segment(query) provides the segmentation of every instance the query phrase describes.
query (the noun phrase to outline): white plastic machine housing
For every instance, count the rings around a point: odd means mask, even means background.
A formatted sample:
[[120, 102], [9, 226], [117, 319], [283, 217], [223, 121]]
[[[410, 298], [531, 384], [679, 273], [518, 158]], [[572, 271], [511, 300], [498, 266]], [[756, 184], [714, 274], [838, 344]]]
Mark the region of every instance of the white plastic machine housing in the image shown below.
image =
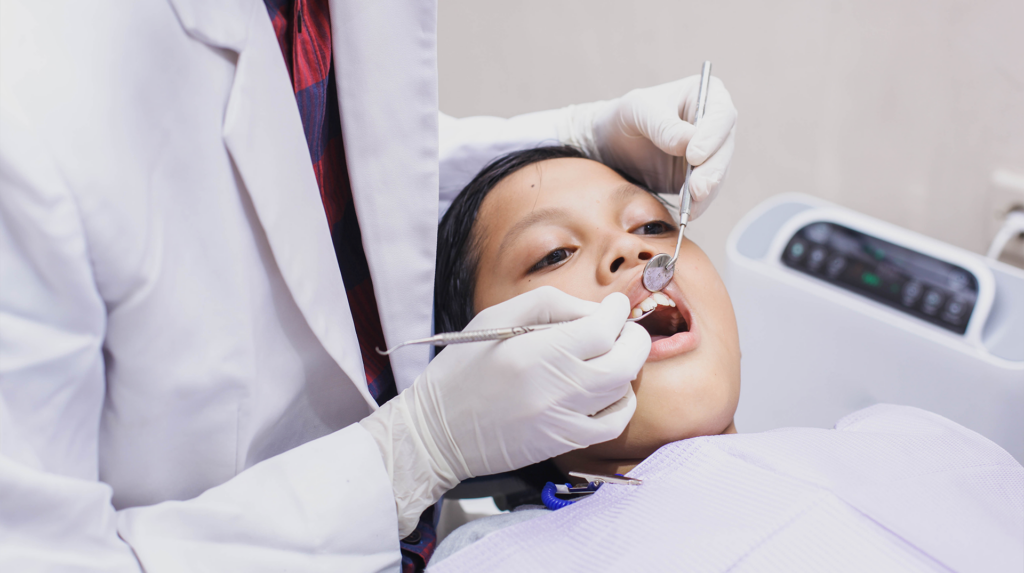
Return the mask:
[[[881, 402], [916, 406], [937, 413], [984, 435], [1024, 462], [1024, 271], [806, 195], [788, 194], [775, 197], [754, 208], [731, 232], [727, 245], [728, 265], [725, 278], [736, 312], [742, 352], [741, 397], [736, 416], [736, 426], [742, 433], [794, 426], [831, 427], [842, 415]], [[782, 258], [789, 242], [800, 229], [815, 222], [833, 223], [966, 269], [978, 279], [977, 300], [962, 335], [862, 295], [787, 266]]]

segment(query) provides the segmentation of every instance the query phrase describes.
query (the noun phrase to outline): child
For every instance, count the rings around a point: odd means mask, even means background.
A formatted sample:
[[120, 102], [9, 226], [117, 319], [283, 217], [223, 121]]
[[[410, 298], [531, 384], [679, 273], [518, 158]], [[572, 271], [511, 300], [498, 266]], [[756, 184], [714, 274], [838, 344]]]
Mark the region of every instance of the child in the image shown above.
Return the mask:
[[639, 323], [649, 331], [653, 342], [648, 361], [632, 384], [637, 397], [637, 411], [620, 438], [553, 458], [554, 471], [546, 464], [523, 471], [523, 477], [538, 489], [546, 479], [565, 483], [565, 473], [572, 470], [603, 474], [625, 473], [664, 444], [697, 436], [735, 432], [733, 421], [739, 395], [740, 355], [735, 317], [724, 284], [704, 252], [685, 238], [672, 283], [658, 294], [644, 290], [640, 277], [647, 260], [660, 252], [673, 252], [678, 232], [672, 215], [654, 194], [619, 173], [569, 147], [546, 147], [511, 153], [484, 168], [453, 202], [440, 224], [435, 289], [437, 332], [462, 330], [479, 311], [541, 286], [552, 286], [577, 297], [598, 302], [614, 290], [627, 294], [636, 315], [655, 307], [655, 312]]
[[[479, 311], [533, 289], [549, 286], [586, 300], [599, 301], [612, 292], [623, 292], [634, 306], [634, 316], [654, 307], [655, 312], [640, 322], [654, 342], [647, 362], [633, 382], [638, 408], [624, 432], [616, 439], [561, 455], [524, 473], [562, 483], [570, 470], [601, 474], [626, 473], [649, 457], [635, 472], [646, 479], [643, 486], [605, 486], [588, 501], [562, 510], [528, 509], [474, 521], [458, 529], [440, 545], [430, 565], [445, 570], [565, 570], [656, 570], [680, 568], [680, 559], [724, 572], [741, 563], [754, 570], [1019, 570], [1024, 563], [1023, 468], [997, 445], [939, 416], [911, 408], [879, 405], [841, 419], [834, 430], [799, 429], [735, 436], [733, 419], [739, 396], [740, 353], [735, 317], [725, 286], [706, 256], [694, 243], [684, 240], [672, 283], [660, 293], [646, 292], [640, 279], [645, 264], [655, 254], [673, 251], [678, 231], [669, 212], [653, 194], [617, 172], [564, 146], [512, 152], [486, 167], [455, 200], [440, 224], [435, 296], [437, 331], [460, 331]], [[449, 560], [448, 556], [499, 528], [496, 534]]]

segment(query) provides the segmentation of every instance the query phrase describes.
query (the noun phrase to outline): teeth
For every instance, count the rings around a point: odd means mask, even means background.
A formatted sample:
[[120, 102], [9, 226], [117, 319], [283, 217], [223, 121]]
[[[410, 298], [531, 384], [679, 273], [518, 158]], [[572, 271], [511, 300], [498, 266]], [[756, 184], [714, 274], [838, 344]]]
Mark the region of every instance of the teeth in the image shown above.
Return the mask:
[[650, 296], [660, 305], [674, 307], [676, 306], [674, 302], [667, 296], [660, 292], [655, 292]]
[[638, 318], [645, 313], [655, 309], [658, 305], [673, 307], [677, 306], [670, 298], [659, 292], [651, 294], [649, 297], [642, 301], [635, 307], [631, 311], [631, 318]]

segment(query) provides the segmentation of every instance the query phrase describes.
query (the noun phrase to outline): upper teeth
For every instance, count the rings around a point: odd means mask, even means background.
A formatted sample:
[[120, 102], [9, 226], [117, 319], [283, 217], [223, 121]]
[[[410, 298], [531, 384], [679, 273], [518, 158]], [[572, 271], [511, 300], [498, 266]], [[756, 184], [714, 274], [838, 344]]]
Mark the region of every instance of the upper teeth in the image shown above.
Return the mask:
[[655, 309], [659, 305], [673, 307], [677, 306], [671, 299], [660, 292], [654, 292], [631, 310], [631, 318], [638, 318], [645, 313]]

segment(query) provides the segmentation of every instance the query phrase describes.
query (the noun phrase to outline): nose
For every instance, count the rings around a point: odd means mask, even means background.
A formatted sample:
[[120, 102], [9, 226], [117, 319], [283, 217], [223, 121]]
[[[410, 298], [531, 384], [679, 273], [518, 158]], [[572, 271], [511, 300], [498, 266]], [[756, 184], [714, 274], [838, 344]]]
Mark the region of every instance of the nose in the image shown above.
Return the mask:
[[657, 252], [636, 235], [624, 234], [615, 239], [606, 252], [601, 263], [598, 268], [598, 281], [603, 285], [608, 285], [618, 280], [630, 270], [643, 265], [657, 253]]

